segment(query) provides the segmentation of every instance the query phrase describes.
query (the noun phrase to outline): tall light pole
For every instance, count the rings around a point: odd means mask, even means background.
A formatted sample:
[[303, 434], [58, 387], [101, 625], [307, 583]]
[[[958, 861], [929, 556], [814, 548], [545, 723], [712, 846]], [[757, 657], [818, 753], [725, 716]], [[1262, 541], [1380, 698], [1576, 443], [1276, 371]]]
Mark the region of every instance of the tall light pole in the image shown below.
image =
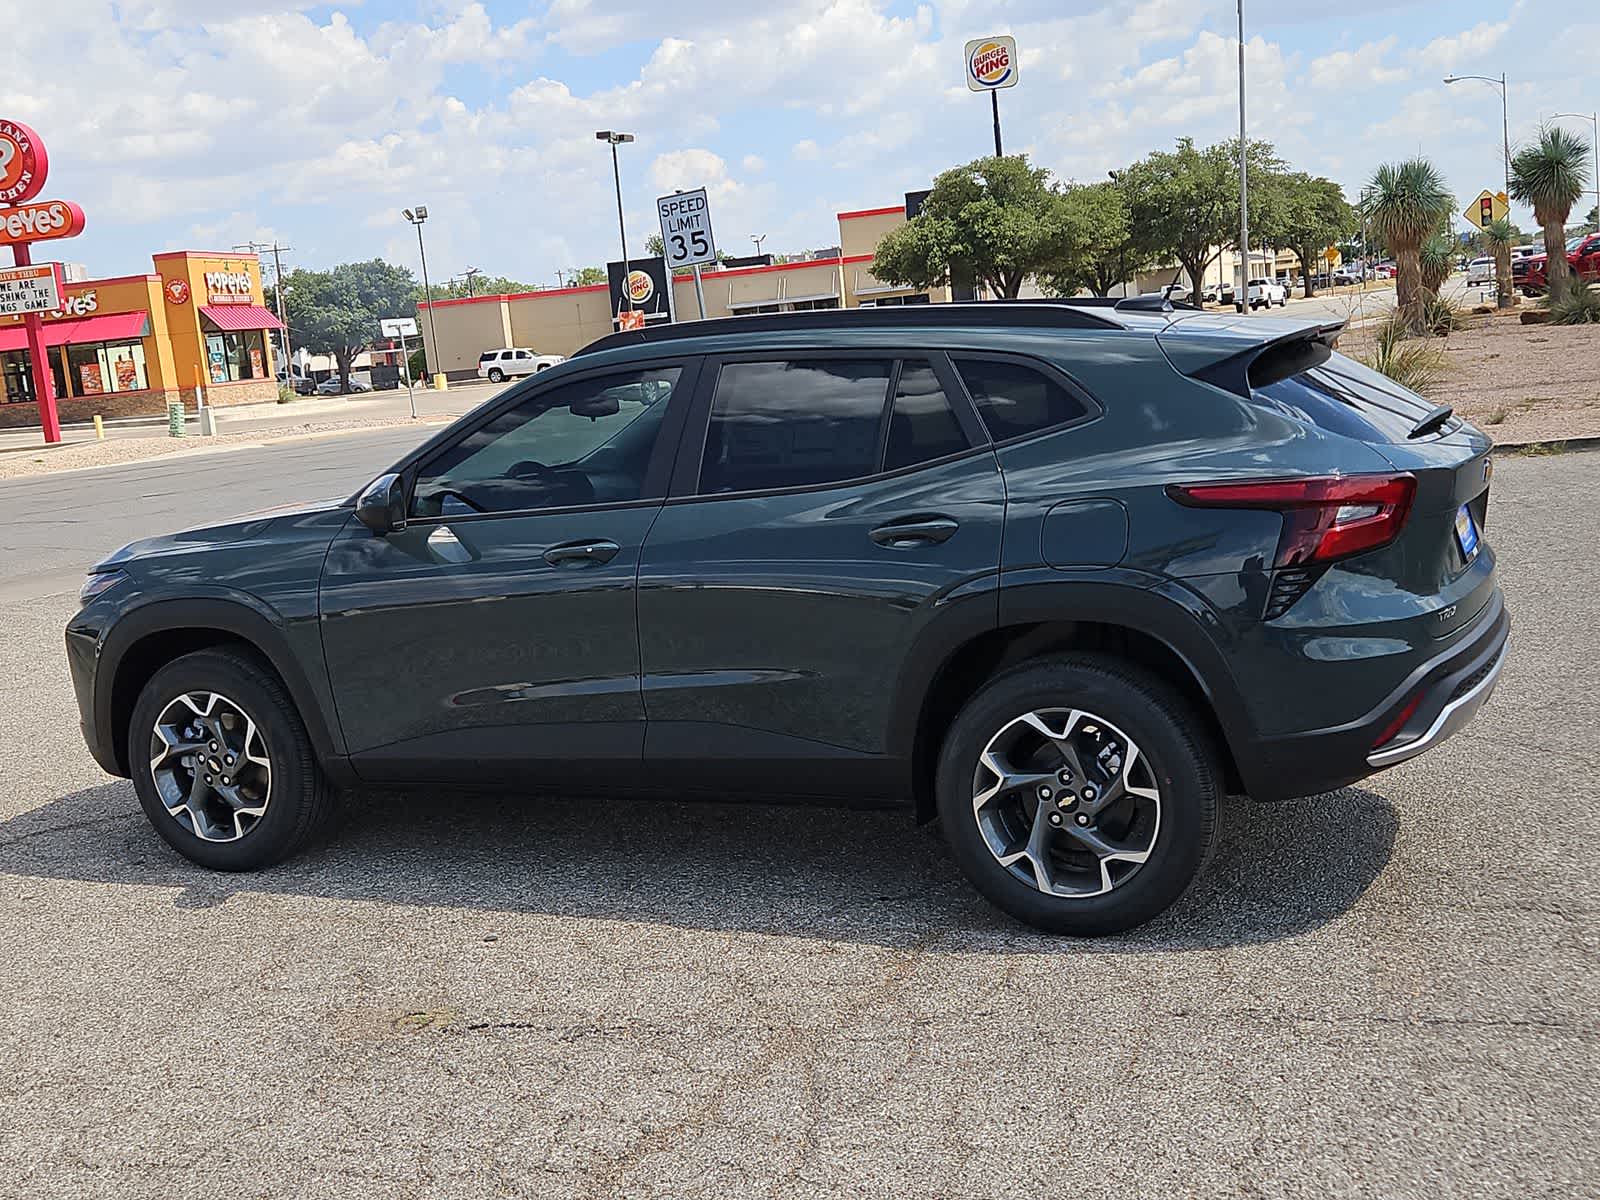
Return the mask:
[[1600, 113], [1583, 114], [1577, 113], [1553, 113], [1552, 118], [1570, 118], [1591, 120], [1594, 131], [1595, 183], [1597, 230], [1600, 229]]
[[[406, 220], [414, 225], [416, 229], [428, 311], [429, 329], [435, 356], [440, 360], [431, 365], [438, 367], [442, 365], [442, 358], [438, 340], [430, 285], [428, 276], [423, 238], [422, 227], [429, 213], [425, 205], [417, 205], [414, 210], [410, 208], [403, 209], [403, 214]], [[442, 370], [434, 370], [433, 386], [437, 389], [439, 380], [444, 376]]]
[[631, 269], [627, 246], [617, 146], [621, 144], [632, 143], [635, 139], [633, 134], [608, 130], [595, 132], [596, 139], [609, 142], [612, 159], [623, 267], [623, 279], [622, 296], [629, 309], [634, 308], [628, 281]]
[[1239, 167], [1240, 223], [1239, 249], [1241, 258], [1240, 276], [1235, 298], [1238, 312], [1250, 312], [1248, 291], [1249, 279], [1249, 239], [1246, 110], [1245, 38], [1244, 30], [1243, 0], [1237, 0], [1238, 36], [1239, 130]]
[[1447, 75], [1442, 82], [1448, 85], [1465, 80], [1481, 81], [1498, 87], [1502, 93], [1503, 144], [1505, 179], [1505, 188], [1508, 201], [1510, 196], [1511, 160], [1509, 145], [1508, 97], [1506, 77], [1504, 73], [1498, 78], [1478, 75]]

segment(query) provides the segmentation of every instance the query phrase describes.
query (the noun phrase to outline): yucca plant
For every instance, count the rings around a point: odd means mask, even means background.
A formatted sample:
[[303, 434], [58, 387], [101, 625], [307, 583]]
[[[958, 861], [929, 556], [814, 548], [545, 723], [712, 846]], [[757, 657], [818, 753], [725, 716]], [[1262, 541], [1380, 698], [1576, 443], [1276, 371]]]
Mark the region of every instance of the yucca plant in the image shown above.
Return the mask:
[[1546, 274], [1549, 297], [1558, 302], [1571, 290], [1572, 275], [1565, 254], [1565, 226], [1573, 206], [1582, 194], [1589, 180], [1588, 147], [1582, 137], [1560, 126], [1549, 125], [1542, 127], [1537, 141], [1522, 146], [1511, 160], [1510, 195], [1530, 205], [1542, 229], [1547, 261]]
[[1483, 240], [1495, 259], [1497, 306], [1505, 309], [1512, 305], [1513, 289], [1511, 267], [1511, 249], [1516, 237], [1516, 231], [1507, 218], [1501, 217], [1483, 230]]
[[1423, 289], [1436, 297], [1451, 272], [1455, 253], [1451, 240], [1441, 234], [1428, 239], [1419, 249], [1419, 268]]
[[1600, 292], [1580, 283], [1560, 298], [1550, 297], [1547, 307], [1550, 314], [1550, 323], [1566, 325], [1600, 324]]
[[1425, 396], [1438, 381], [1445, 368], [1445, 354], [1433, 340], [1412, 335], [1403, 314], [1397, 309], [1377, 330], [1373, 349], [1370, 353], [1357, 355], [1364, 363], [1403, 386]]
[[1437, 168], [1424, 157], [1395, 164], [1380, 165], [1366, 190], [1362, 210], [1372, 237], [1385, 244], [1396, 259], [1397, 309], [1407, 330], [1420, 334], [1425, 326], [1422, 299], [1423, 286], [1419, 259], [1421, 247], [1454, 209], [1454, 200]]

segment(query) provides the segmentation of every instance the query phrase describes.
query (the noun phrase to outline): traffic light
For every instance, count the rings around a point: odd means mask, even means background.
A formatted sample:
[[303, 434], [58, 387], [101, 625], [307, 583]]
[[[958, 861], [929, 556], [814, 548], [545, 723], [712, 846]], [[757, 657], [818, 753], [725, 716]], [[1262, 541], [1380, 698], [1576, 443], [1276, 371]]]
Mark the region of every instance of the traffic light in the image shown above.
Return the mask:
[[1480, 199], [1480, 226], [1486, 228], [1493, 223], [1494, 218], [1493, 211], [1493, 197], [1483, 195]]

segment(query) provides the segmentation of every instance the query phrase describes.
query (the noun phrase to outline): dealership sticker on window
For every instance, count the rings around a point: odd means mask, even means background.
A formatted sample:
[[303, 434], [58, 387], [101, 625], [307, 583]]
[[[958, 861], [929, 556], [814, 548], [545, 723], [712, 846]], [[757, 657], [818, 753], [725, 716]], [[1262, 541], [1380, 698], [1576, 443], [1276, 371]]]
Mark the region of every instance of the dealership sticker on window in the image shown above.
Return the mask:
[[63, 282], [59, 264], [50, 263], [0, 269], [0, 316], [14, 316], [32, 313], [44, 313], [61, 307]]

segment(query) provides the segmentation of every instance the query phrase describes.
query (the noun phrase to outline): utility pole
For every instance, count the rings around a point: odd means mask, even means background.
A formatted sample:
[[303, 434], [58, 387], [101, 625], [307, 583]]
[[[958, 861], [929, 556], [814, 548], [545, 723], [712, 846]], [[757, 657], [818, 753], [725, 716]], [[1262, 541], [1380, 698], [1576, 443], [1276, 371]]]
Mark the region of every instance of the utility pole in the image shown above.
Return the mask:
[[1239, 128], [1239, 157], [1240, 227], [1239, 248], [1241, 259], [1239, 290], [1236, 294], [1236, 302], [1240, 312], [1250, 312], [1248, 291], [1249, 277], [1249, 234], [1247, 160], [1248, 150], [1246, 126], [1245, 47], [1243, 0], [1237, 0], [1238, 28]]
[[474, 283], [475, 277], [483, 273], [480, 268], [473, 267], [465, 270], [458, 276], [452, 276], [451, 282], [458, 278], [465, 280], [468, 290], [468, 298], [473, 298], [475, 294]]
[[284, 252], [292, 252], [293, 247], [283, 247], [275, 240], [270, 244], [253, 241], [233, 246], [235, 250], [246, 250], [258, 254], [270, 250], [273, 256], [274, 270], [274, 281], [277, 315], [282, 327], [282, 340], [285, 375], [292, 388], [294, 377], [291, 338], [286, 313], [285, 289], [280, 255]]
[[762, 251], [762, 245], [767, 238], [767, 234], [749, 235], [753, 243], [756, 256], [760, 255]]

